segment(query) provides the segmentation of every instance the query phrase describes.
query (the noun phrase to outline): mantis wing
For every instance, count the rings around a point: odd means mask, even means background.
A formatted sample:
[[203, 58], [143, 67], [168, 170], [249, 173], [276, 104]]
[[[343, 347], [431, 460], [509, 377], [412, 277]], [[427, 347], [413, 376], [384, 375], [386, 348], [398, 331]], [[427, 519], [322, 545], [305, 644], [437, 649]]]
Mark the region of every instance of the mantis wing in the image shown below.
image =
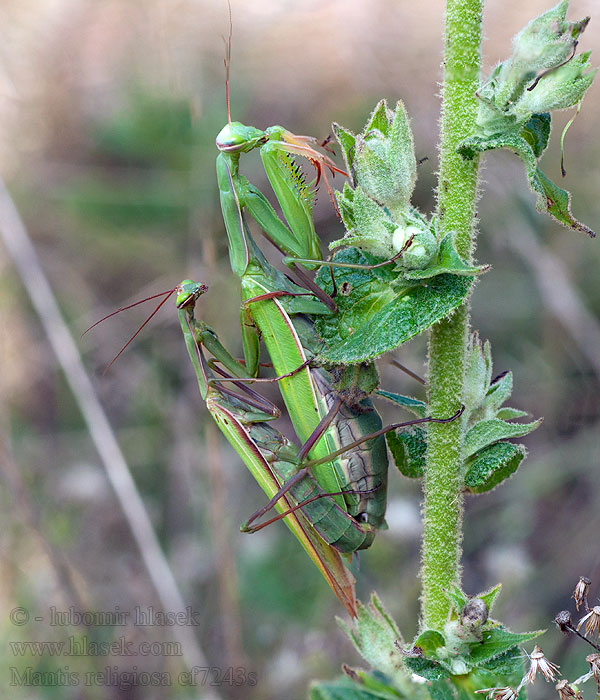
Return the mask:
[[[338, 599], [352, 617], [356, 617], [355, 580], [351, 573], [346, 567], [339, 552], [321, 538], [300, 511], [296, 510], [285, 517], [285, 523], [297, 538], [309, 556], [320, 571]], [[252, 439], [249, 430], [222, 401], [213, 401], [211, 396], [206, 402], [211, 414], [225, 435], [268, 497], [271, 498], [279, 491], [280, 485], [265, 456]], [[276, 508], [280, 513], [290, 509], [296, 504], [287, 493], [277, 503]]]

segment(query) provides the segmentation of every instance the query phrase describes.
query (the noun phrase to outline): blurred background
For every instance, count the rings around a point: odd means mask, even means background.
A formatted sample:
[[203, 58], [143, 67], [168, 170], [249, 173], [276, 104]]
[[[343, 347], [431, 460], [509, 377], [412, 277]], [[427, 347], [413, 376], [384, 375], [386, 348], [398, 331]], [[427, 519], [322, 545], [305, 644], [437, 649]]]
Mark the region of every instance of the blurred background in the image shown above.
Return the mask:
[[[210, 285], [197, 310], [234, 352], [240, 353], [238, 282], [230, 272], [214, 174], [215, 136], [226, 121], [223, 58], [229, 17], [225, 0], [3, 0], [0, 9], [0, 170], [17, 205], [124, 455], [185, 604], [197, 611], [196, 626], [133, 626], [133, 611], [161, 610], [160, 598], [53, 350], [24, 289], [33, 281], [16, 270], [6, 248], [0, 245], [1, 368], [0, 679], [12, 700], [127, 698], [302, 698], [310, 678], [333, 678], [343, 662], [361, 663], [333, 619], [344, 611], [282, 523], [249, 538], [237, 526], [265, 500], [261, 490], [218, 432], [200, 398], [171, 302], [166, 305], [104, 376], [104, 368], [146, 316], [142, 308], [119, 314], [80, 339], [81, 332], [103, 315], [189, 277]], [[592, 600], [600, 593], [598, 442], [600, 359], [600, 244], [537, 213], [520, 163], [506, 151], [485, 158], [478, 260], [494, 267], [476, 286], [472, 325], [493, 344], [495, 371], [513, 370], [516, 390], [510, 403], [546, 421], [526, 440], [531, 455], [516, 476], [490, 495], [466, 499], [463, 585], [471, 594], [502, 581], [505, 588], [494, 613], [517, 631], [549, 627], [540, 645], [571, 679], [587, 670], [586, 650], [561, 638], [551, 620], [564, 607], [580, 574], [592, 577]], [[325, 139], [334, 120], [358, 132], [379, 98], [403, 99], [411, 116], [418, 158], [423, 158], [414, 202], [427, 214], [434, 207], [443, 1], [410, 3], [387, 0], [256, 0], [250, 4], [233, 0], [232, 118], [263, 128], [275, 124]], [[388, 529], [360, 559], [357, 590], [363, 600], [376, 588], [409, 641], [417, 630], [420, 485], [391, 472]], [[600, 227], [598, 114], [600, 90], [595, 84], [566, 138], [566, 186], [574, 195], [574, 215], [595, 229]], [[484, 28], [485, 72], [510, 53], [510, 37], [548, 5], [547, 0], [488, 0]], [[101, 643], [122, 638], [120, 644], [154, 644], [146, 654], [54, 656], [49, 648], [26, 649], [14, 642]], [[74, 617], [51, 620], [52, 605], [58, 611], [130, 611], [128, 624], [116, 627]], [[176, 678], [191, 662], [216, 669], [202, 687], [173, 682], [156, 688], [151, 679]], [[559, 114], [542, 169], [560, 181], [560, 131], [573, 112]], [[325, 242], [341, 235], [327, 196], [322, 190], [314, 215]], [[383, 387], [420, 396], [421, 387], [382, 361]], [[420, 337], [398, 352], [398, 360], [423, 373], [426, 342]], [[242, 164], [248, 179], [269, 192], [257, 153]], [[600, 56], [599, 20], [594, 17], [579, 46]], [[598, 8], [592, 0], [572, 0], [570, 18], [576, 20]], [[239, 668], [258, 680], [235, 687]], [[186, 642], [185, 658], [171, 645]], [[384, 404], [385, 418], [402, 420]], [[150, 564], [155, 580], [167, 580]], [[132, 501], [130, 518], [140, 514]]]

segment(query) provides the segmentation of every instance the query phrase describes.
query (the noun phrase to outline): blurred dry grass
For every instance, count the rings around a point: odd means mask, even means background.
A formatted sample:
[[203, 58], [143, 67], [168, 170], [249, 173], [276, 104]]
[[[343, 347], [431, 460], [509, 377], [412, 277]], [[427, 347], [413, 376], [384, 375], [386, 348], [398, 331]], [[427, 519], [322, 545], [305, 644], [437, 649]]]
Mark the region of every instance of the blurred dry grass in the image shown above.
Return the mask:
[[[60, 303], [76, 336], [103, 313], [190, 276], [210, 284], [201, 312], [238, 351], [236, 284], [229, 271], [214, 179], [214, 137], [225, 119], [222, 60], [228, 13], [225, 2], [4, 0], [0, 9], [3, 40], [0, 55], [0, 169], [14, 193]], [[465, 526], [465, 586], [472, 592], [502, 580], [506, 586], [498, 614], [518, 630], [548, 626], [581, 573], [600, 581], [598, 446], [598, 347], [590, 347], [588, 332], [600, 310], [599, 245], [536, 214], [519, 165], [508, 153], [487, 158], [478, 257], [495, 267], [477, 286], [472, 323], [493, 344], [496, 370], [513, 369], [516, 388], [513, 404], [547, 419], [528, 442], [532, 454], [519, 476], [490, 496], [469, 501]], [[358, 662], [332, 621], [339, 608], [282, 526], [248, 539], [236, 533], [236, 527], [263, 499], [229, 447], [217, 440], [200, 400], [172, 312], [165, 311], [104, 378], [100, 374], [142, 315], [119, 316], [79, 342], [187, 602], [201, 612], [200, 640], [212, 666], [244, 666], [260, 676], [256, 688], [219, 688], [224, 697], [303, 698], [308, 677], [335, 675], [342, 660]], [[79, 415], [9, 260], [2, 254], [2, 439], [5, 445], [0, 536], [2, 611], [21, 605], [42, 616], [51, 605], [101, 610], [157, 604], [152, 590]], [[430, 212], [435, 173], [442, 0], [413, 4], [388, 0], [266, 1], [233, 4], [232, 106], [234, 118], [263, 127], [278, 122], [297, 132], [326, 136], [332, 119], [358, 130], [378, 98], [404, 99], [412, 116], [418, 155], [430, 157], [421, 167], [416, 202]], [[415, 631], [418, 589], [419, 487], [391, 473], [390, 529], [361, 560], [359, 590], [363, 598], [375, 586], [409, 638]], [[595, 85], [567, 137], [567, 186], [574, 192], [575, 214], [598, 229], [600, 218], [597, 120], [600, 92]], [[488, 68], [508, 53], [511, 36], [548, 3], [489, 0], [485, 18], [485, 63]], [[592, 314], [581, 333], [569, 332], [538, 283], [540, 251], [553, 256], [577, 301]], [[11, 698], [133, 698], [198, 697], [180, 688], [48, 687], [11, 690]], [[0, 626], [3, 640], [46, 640], [93, 632], [42, 624]], [[178, 658], [159, 656], [112, 659], [121, 668], [179, 671]], [[43, 659], [36, 666], [47, 671], [67, 663], [82, 672], [107, 665], [109, 659]], [[542, 644], [549, 656], [554, 645], [565, 670], [580, 662], [551, 630]], [[324, 200], [317, 209], [318, 226], [326, 238], [336, 235], [338, 225]], [[170, 640], [169, 629], [127, 627], [127, 639]], [[426, 352], [419, 339], [402, 352], [402, 361], [419, 370]], [[384, 384], [409, 392], [418, 390], [390, 367], [382, 367]], [[558, 127], [544, 165], [550, 176], [559, 177]], [[600, 56], [600, 38], [594, 18], [580, 45]], [[571, 17], [594, 13], [593, 0], [572, 0]], [[18, 663], [6, 644], [1, 673]], [[251, 178], [262, 186], [260, 167], [249, 157]], [[522, 254], [515, 243], [525, 239], [539, 248]]]

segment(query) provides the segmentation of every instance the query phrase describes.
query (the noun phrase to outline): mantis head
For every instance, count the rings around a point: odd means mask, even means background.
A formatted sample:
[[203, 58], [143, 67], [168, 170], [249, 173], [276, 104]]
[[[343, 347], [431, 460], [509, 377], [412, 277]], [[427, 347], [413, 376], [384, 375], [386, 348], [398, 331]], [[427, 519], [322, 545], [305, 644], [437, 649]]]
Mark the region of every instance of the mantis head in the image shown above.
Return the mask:
[[249, 152], [266, 141], [267, 137], [266, 133], [254, 127], [245, 125], [239, 122], [230, 122], [219, 133], [216, 138], [216, 145], [220, 152], [234, 153]]
[[184, 280], [174, 289], [177, 293], [176, 302], [177, 309], [182, 309], [190, 305], [193, 307], [198, 297], [208, 290], [208, 286], [189, 280]]

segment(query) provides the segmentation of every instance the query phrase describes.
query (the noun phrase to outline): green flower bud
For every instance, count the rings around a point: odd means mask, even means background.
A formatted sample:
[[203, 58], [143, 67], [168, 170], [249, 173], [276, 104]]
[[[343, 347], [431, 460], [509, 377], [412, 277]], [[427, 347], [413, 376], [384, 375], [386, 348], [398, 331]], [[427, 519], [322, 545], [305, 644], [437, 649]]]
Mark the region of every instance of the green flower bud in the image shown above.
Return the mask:
[[518, 121], [527, 119], [533, 114], [571, 107], [581, 101], [586, 91], [594, 79], [597, 69], [591, 70], [589, 58], [591, 52], [586, 52], [542, 76], [533, 89], [525, 91], [514, 107], [512, 111]]
[[357, 187], [354, 191], [345, 189], [342, 196], [338, 195], [338, 200], [342, 214], [348, 233], [344, 238], [331, 243], [329, 248], [334, 248], [340, 245], [352, 245], [367, 251], [376, 256], [383, 258], [389, 258], [393, 255], [392, 242], [392, 235], [397, 226], [383, 207], [365, 194], [361, 187]]
[[346, 181], [345, 181], [342, 192], [336, 190], [335, 193], [340, 215], [347, 231], [349, 231], [353, 229], [355, 225], [353, 200], [354, 196], [354, 191]]
[[333, 125], [334, 132], [343, 150], [346, 163], [352, 175], [354, 184], [361, 187], [367, 196], [388, 209], [394, 214], [407, 208], [413, 191], [416, 177], [416, 164], [412, 134], [405, 109], [402, 102], [398, 102], [395, 111], [389, 109], [385, 100], [381, 100], [377, 105], [362, 133], [356, 136], [336, 124]]
[[408, 240], [413, 237], [412, 243], [406, 250], [397, 262], [399, 267], [412, 270], [421, 269], [425, 269], [433, 259], [437, 253], [438, 249], [438, 244], [436, 238], [428, 228], [424, 229], [415, 225], [409, 225], [405, 227], [398, 227], [395, 231], [392, 238], [392, 244], [393, 254], [399, 253]]
[[566, 17], [569, 1], [562, 0], [556, 6], [533, 20], [513, 39], [513, 55], [499, 67], [496, 79], [498, 87], [495, 101], [498, 107], [515, 101], [538, 75], [551, 70], [567, 62], [574, 53], [580, 34], [585, 30], [590, 18], [588, 17], [576, 22], [567, 22]]
[[597, 72], [590, 70], [589, 53], [574, 57], [579, 37], [589, 23], [589, 16], [577, 22], [569, 22], [565, 19], [569, 0], [562, 0], [558, 5], [530, 22], [514, 39], [512, 56], [495, 68], [486, 84], [479, 89], [480, 104], [477, 120], [477, 133], [488, 136], [512, 130], [530, 119], [532, 115], [569, 107], [580, 102]]

